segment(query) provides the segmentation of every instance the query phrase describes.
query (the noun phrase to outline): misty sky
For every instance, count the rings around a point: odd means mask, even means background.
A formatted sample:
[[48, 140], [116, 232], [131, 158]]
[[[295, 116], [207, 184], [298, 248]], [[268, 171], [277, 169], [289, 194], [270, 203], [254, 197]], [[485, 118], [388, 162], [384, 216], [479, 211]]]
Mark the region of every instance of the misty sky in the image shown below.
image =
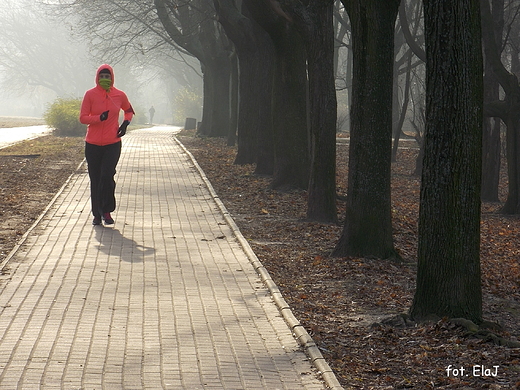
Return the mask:
[[[57, 97], [66, 98], [81, 98], [86, 90], [94, 86], [95, 71], [100, 64], [109, 63], [115, 68], [115, 85], [128, 94], [136, 111], [146, 114], [152, 104], [156, 109], [156, 118], [164, 117], [165, 122], [171, 117], [173, 91], [181, 87], [174, 81], [174, 72], [164, 71], [169, 68], [156, 66], [156, 61], [147, 59], [147, 55], [135, 54], [113, 60], [99, 56], [106, 43], [95, 37], [93, 42], [90, 37], [82, 36], [81, 24], [76, 18], [77, 14], [63, 18], [57, 18], [58, 12], [48, 5], [60, 3], [56, 0], [0, 0], [0, 7], [0, 107], [0, 116], [33, 116], [40, 117], [47, 108]], [[183, 61], [170, 61], [173, 67], [182, 66], [188, 68]], [[196, 60], [193, 69], [199, 67]]]

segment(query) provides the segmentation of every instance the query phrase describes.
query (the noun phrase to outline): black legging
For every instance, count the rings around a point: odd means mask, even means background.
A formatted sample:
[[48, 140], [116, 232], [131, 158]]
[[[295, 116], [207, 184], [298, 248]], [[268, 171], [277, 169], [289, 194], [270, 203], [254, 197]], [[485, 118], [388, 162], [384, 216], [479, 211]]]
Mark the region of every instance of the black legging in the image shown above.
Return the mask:
[[116, 172], [116, 167], [120, 157], [121, 151], [121, 141], [107, 146], [100, 146], [86, 143], [85, 148], [85, 156], [87, 161], [90, 180], [91, 194], [91, 200], [92, 214], [96, 217], [100, 217], [104, 213], [110, 212], [114, 211], [116, 206], [115, 193], [115, 188], [116, 184], [114, 180], [114, 176]]

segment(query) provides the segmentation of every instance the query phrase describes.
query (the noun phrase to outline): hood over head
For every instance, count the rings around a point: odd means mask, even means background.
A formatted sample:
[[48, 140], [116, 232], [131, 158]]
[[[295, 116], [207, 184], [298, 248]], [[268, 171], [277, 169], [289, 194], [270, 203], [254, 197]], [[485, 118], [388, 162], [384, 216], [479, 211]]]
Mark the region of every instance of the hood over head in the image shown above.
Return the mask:
[[95, 78], [96, 85], [99, 85], [99, 74], [100, 74], [102, 70], [107, 70], [110, 72], [112, 81], [112, 87], [114, 84], [114, 73], [113, 69], [110, 65], [106, 64], [104, 64], [98, 67], [96, 74], [96, 80]]

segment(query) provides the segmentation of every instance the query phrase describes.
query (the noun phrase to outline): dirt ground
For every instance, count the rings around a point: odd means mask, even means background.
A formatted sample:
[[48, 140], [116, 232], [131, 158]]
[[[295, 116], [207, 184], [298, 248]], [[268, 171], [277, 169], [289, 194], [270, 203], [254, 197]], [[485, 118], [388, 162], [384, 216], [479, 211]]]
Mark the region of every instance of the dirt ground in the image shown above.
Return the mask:
[[[269, 178], [254, 176], [254, 166], [233, 166], [236, 148], [226, 146], [223, 140], [198, 138], [187, 132], [180, 139], [195, 156], [244, 235], [281, 290], [296, 316], [310, 333], [345, 389], [520, 389], [520, 349], [496, 345], [489, 336], [476, 337], [464, 328], [445, 319], [422, 325], [384, 321], [409, 309], [415, 285], [419, 179], [411, 174], [417, 151], [413, 149], [400, 150], [397, 163], [393, 165], [394, 243], [404, 259], [404, 263], [362, 258], [333, 258], [329, 256], [341, 233], [341, 225], [320, 224], [305, 221], [306, 191], [280, 192], [269, 190]], [[65, 181], [83, 159], [83, 139], [47, 136], [0, 150], [0, 261], [5, 258], [24, 233], [33, 223]], [[500, 204], [484, 204], [482, 219], [482, 276], [485, 319], [503, 325], [492, 333], [512, 341], [520, 339], [520, 246], [517, 241], [520, 233], [520, 218], [516, 216], [502, 216], [496, 213]], [[346, 193], [347, 144], [338, 144], [338, 193]], [[338, 216], [342, 219], [344, 211], [341, 201], [338, 205]], [[501, 197], [505, 196], [507, 189], [503, 183]]]

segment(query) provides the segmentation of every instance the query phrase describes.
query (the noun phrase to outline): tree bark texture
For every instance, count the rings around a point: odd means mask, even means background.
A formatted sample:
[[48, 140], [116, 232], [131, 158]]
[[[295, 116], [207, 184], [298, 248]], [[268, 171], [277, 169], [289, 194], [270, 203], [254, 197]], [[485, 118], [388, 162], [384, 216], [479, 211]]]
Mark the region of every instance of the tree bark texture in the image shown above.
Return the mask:
[[309, 9], [308, 15], [311, 22], [307, 24], [307, 37], [306, 41], [309, 85], [309, 104], [311, 147], [311, 167], [308, 190], [307, 219], [315, 221], [328, 222], [337, 222], [336, 193], [336, 133], [337, 105], [335, 88], [334, 65], [334, 45], [333, 2], [329, 1], [315, 2], [313, 7]]
[[422, 177], [419, 222], [418, 262], [417, 285], [410, 313], [414, 319], [421, 320], [433, 317], [463, 317], [478, 323], [482, 321], [482, 303], [479, 248], [480, 240], [480, 197], [481, 183], [483, 96], [480, 10], [479, 0], [425, 0], [426, 74], [426, 107], [425, 152]]
[[391, 159], [392, 137], [392, 102], [394, 47], [394, 27], [400, 1], [373, 0], [369, 1], [356, 0], [344, 3], [349, 14], [352, 26], [353, 66], [353, 76], [348, 184], [345, 222], [341, 237], [333, 252], [333, 256], [373, 256], [379, 258], [399, 258], [393, 246], [391, 211]]

